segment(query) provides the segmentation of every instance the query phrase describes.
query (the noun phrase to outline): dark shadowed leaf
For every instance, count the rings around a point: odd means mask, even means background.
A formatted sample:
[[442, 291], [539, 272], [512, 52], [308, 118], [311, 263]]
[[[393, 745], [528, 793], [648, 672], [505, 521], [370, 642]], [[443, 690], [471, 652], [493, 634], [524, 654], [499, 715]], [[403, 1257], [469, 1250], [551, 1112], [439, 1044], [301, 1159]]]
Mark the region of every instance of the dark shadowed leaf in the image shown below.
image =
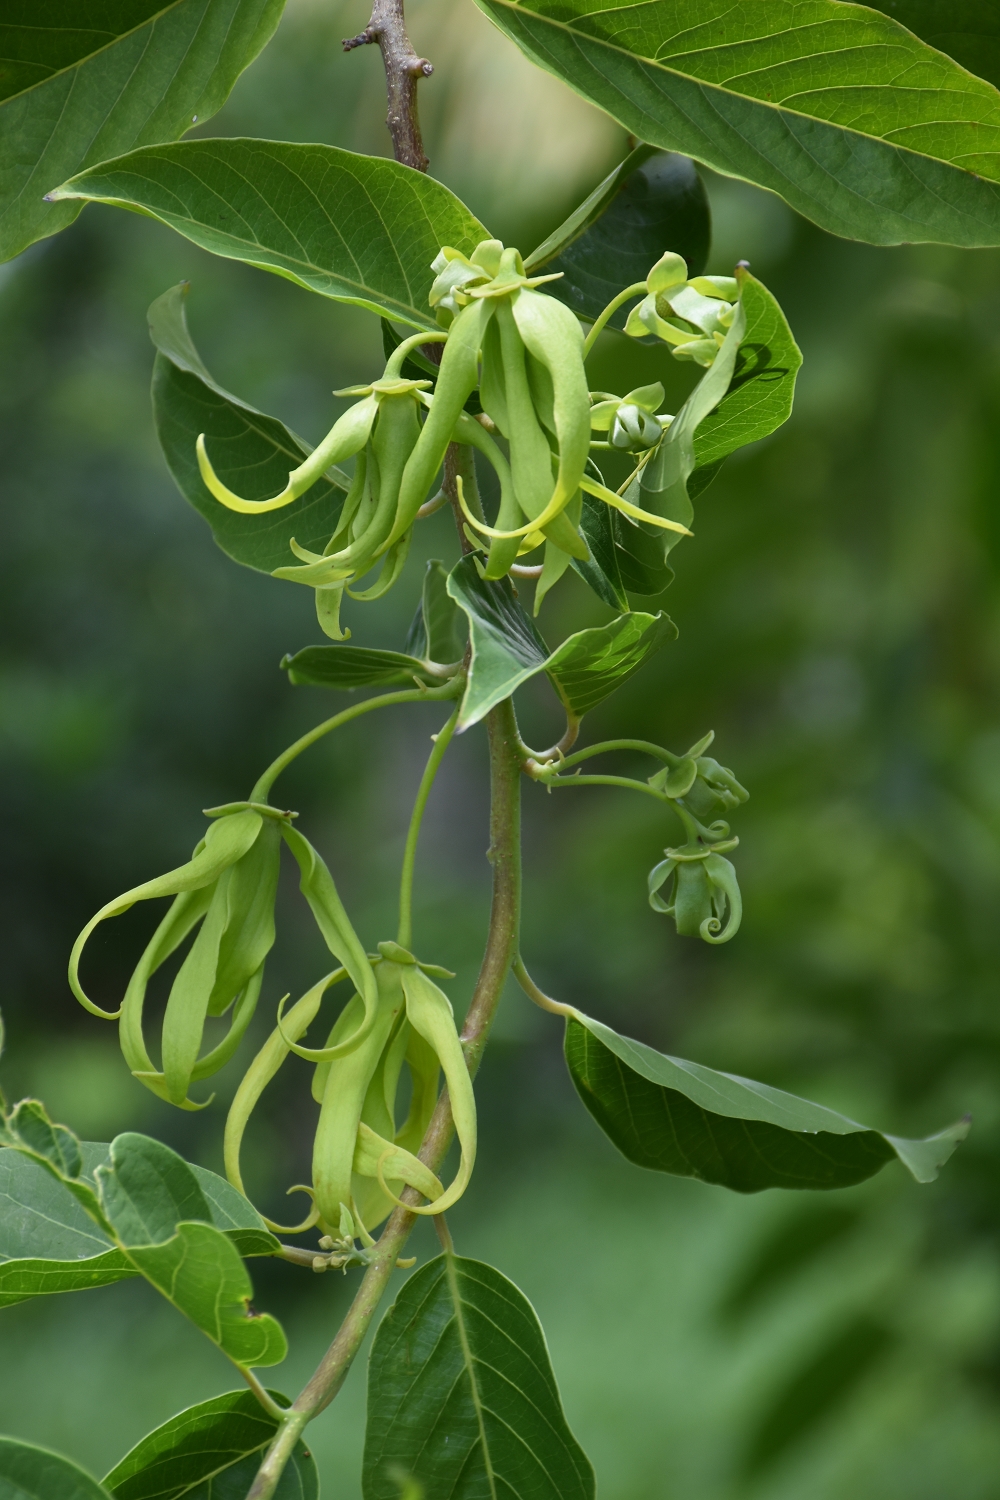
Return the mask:
[[469, 253], [488, 232], [447, 188], [430, 177], [385, 158], [365, 156], [324, 145], [306, 145], [247, 139], [188, 141], [136, 151], [74, 177], [55, 192], [58, 200], [97, 200], [150, 215], [212, 253], [282, 275], [305, 288], [420, 328], [439, 329], [427, 300], [434, 274], [430, 267], [442, 243]]
[[863, 6], [824, 0], [793, 6], [785, 0], [758, 0], [750, 8], [700, 0], [679, 7], [668, 0], [594, 7], [585, 0], [476, 0], [491, 19], [539, 65], [558, 76], [640, 138], [776, 192], [802, 213], [833, 233], [880, 244], [926, 240], [974, 247], [1000, 244], [1000, 94], [889, 18]]
[[493, 1268], [478, 1261], [443, 1255], [420, 1269], [408, 1281], [378, 1329], [369, 1363], [368, 1415], [363, 1474], [364, 1500], [399, 1500], [399, 1473], [411, 1475], [429, 1497], [448, 1496], [450, 1500], [478, 1500], [502, 1495], [511, 1500], [593, 1500], [595, 1475], [566, 1423], [542, 1330], [532, 1307], [517, 1287]]
[[933, 47], [947, 54], [972, 73], [1000, 87], [1000, 12], [994, 0], [961, 0], [947, 5], [940, 0], [886, 0], [870, 8], [884, 12]]
[[603, 626], [573, 634], [551, 653], [517, 599], [509, 579], [489, 582], [480, 578], [472, 555], [458, 563], [449, 577], [448, 592], [468, 616], [473, 655], [459, 723], [464, 728], [478, 721], [498, 702], [531, 677], [545, 670], [571, 717], [580, 718], [634, 674], [653, 653], [678, 633], [667, 615], [625, 614]]
[[34, 4], [24, 0], [3, 7], [0, 34], [0, 260], [9, 259], [37, 239], [59, 232], [80, 213], [81, 203], [46, 204], [43, 195], [83, 167], [150, 143], [175, 139], [219, 110], [240, 74], [270, 39], [280, 18], [285, 0], [107, 0], [98, 7], [58, 0]]
[[414, 657], [449, 665], [460, 657], [464, 643], [459, 638], [461, 616], [447, 589], [447, 572], [439, 560], [433, 559], [427, 562], [422, 588], [421, 601], [410, 627], [404, 646], [405, 652]]
[[[678, 252], [687, 262], [690, 277], [701, 274], [707, 259], [711, 234], [710, 208], [704, 186], [690, 158], [640, 145], [525, 262], [530, 271], [562, 272], [562, 280], [548, 284], [547, 291], [567, 304], [581, 318], [593, 322], [613, 297], [635, 282], [642, 281], [666, 249]], [[611, 327], [624, 328], [629, 308], [623, 307], [611, 317]]]
[[296, 685], [312, 685], [348, 691], [367, 686], [415, 686], [417, 681], [432, 681], [422, 660], [401, 653], [346, 645], [305, 647], [296, 654], [284, 657], [280, 665], [288, 671], [290, 681]]
[[235, 512], [219, 503], [204, 486], [197, 463], [196, 440], [203, 432], [216, 471], [227, 486], [250, 500], [266, 499], [281, 492], [290, 473], [312, 450], [275, 418], [264, 415], [218, 386], [203, 365], [188, 332], [185, 313], [186, 284], [180, 284], [156, 300], [148, 311], [150, 334], [157, 351], [151, 392], [157, 433], [170, 471], [182, 494], [210, 525], [217, 544], [233, 560], [266, 573], [295, 561], [288, 544], [293, 537], [307, 549], [321, 552], [334, 532], [350, 480], [335, 467], [289, 506], [257, 516]]
[[72, 1461], [43, 1448], [2, 1436], [0, 1440], [0, 1500], [109, 1500], [109, 1491]]
[[[251, 1485], [263, 1453], [278, 1425], [246, 1388], [212, 1398], [181, 1412], [142, 1439], [104, 1479], [104, 1486], [119, 1500], [234, 1500], [243, 1500]], [[319, 1482], [314, 1460], [300, 1441], [275, 1493], [275, 1500], [319, 1500]], [[287, 1405], [287, 1398], [271, 1391], [278, 1404]]]
[[764, 1085], [668, 1056], [618, 1033], [577, 1011], [566, 1023], [565, 1052], [571, 1076], [583, 1102], [613, 1143], [631, 1161], [643, 1167], [723, 1185], [740, 1192], [755, 1192], [766, 1188], [829, 1189], [849, 1186], [872, 1176], [889, 1161], [899, 1158], [918, 1182], [931, 1182], [969, 1130], [968, 1122], [959, 1123], [926, 1140], [904, 1140], [867, 1128], [829, 1109]]

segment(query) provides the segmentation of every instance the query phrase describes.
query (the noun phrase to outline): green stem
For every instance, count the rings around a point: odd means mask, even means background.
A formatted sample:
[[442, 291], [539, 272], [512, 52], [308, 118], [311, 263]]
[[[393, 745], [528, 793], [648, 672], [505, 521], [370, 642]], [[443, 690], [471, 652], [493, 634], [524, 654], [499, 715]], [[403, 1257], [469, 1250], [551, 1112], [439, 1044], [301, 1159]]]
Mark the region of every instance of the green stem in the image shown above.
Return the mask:
[[565, 776], [554, 775], [546, 776], [536, 774], [535, 779], [548, 788], [561, 787], [575, 787], [589, 785], [612, 785], [644, 793], [651, 796], [660, 803], [673, 800], [646, 783], [629, 778], [609, 775]]
[[[519, 737], [512, 702], [508, 699], [496, 706], [486, 718], [491, 773], [490, 860], [493, 870], [493, 893], [488, 936], [482, 964], [461, 1035], [464, 1056], [471, 1076], [477, 1071], [508, 973], [518, 955], [521, 890], [520, 833], [520, 777]], [[271, 1500], [304, 1426], [330, 1404], [340, 1390], [391, 1279], [394, 1266], [418, 1217], [402, 1206], [389, 1217], [351, 1307], [326, 1354], [285, 1417], [246, 1500]], [[440, 1096], [418, 1155], [434, 1171], [440, 1170], [455, 1131], [446, 1090]], [[411, 1189], [404, 1189], [404, 1201], [417, 1202]]]
[[344, 724], [373, 710], [402, 703], [421, 701], [446, 701], [456, 696], [464, 684], [464, 679], [459, 675], [434, 688], [417, 688], [381, 695], [361, 702], [323, 722], [304, 735], [276, 758], [258, 780], [250, 795], [250, 801], [265, 802], [276, 779], [295, 758], [325, 735]]
[[438, 770], [456, 727], [460, 710], [457, 705], [448, 721], [434, 738], [435, 742], [420, 783], [412, 813], [405, 846], [400, 884], [398, 942], [403, 947], [409, 949], [412, 943], [412, 899], [416, 852], [422, 822], [428, 798]]
[[560, 771], [600, 754], [608, 753], [619, 750], [629, 750], [650, 755], [674, 766], [682, 758], [652, 742], [632, 739], [618, 739], [601, 742], [584, 748], [560, 759], [558, 765]]
[[645, 295], [647, 291], [647, 286], [645, 281], [633, 284], [621, 292], [607, 305], [593, 325], [584, 342], [583, 351], [584, 361], [588, 357], [595, 343], [611, 317], [625, 302], [638, 295]]

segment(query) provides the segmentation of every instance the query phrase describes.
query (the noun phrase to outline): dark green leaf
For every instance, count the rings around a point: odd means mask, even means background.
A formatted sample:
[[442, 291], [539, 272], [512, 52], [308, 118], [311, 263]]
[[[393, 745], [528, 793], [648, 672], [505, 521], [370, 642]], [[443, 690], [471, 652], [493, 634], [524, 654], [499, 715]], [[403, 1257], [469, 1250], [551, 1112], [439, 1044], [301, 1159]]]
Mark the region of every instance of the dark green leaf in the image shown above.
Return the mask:
[[218, 502], [202, 483], [196, 456], [196, 438], [203, 432], [217, 473], [230, 488], [252, 500], [268, 498], [286, 486], [289, 471], [299, 465], [312, 449], [274, 418], [262, 414], [218, 386], [203, 365], [188, 332], [185, 314], [186, 284], [180, 284], [156, 300], [149, 309], [150, 334], [158, 352], [154, 367], [152, 394], [157, 433], [170, 471], [182, 494], [210, 525], [219, 548], [236, 561], [266, 573], [295, 561], [288, 544], [293, 537], [306, 549], [322, 552], [335, 529], [349, 483], [347, 476], [335, 468], [290, 505], [259, 516], [234, 512]]
[[[119, 1500], [234, 1500], [244, 1500], [265, 1450], [278, 1426], [248, 1389], [220, 1395], [179, 1413], [140, 1441], [104, 1479], [104, 1486]], [[318, 1500], [320, 1486], [314, 1461], [300, 1441], [275, 1493], [276, 1500]], [[279, 1404], [287, 1405], [287, 1399], [272, 1391]]]
[[953, 0], [946, 5], [940, 0], [887, 0], [871, 7], [888, 15], [933, 47], [947, 54], [972, 73], [1000, 87], [1000, 12], [994, 0]]
[[959, 1123], [926, 1140], [903, 1140], [860, 1125], [829, 1109], [764, 1085], [668, 1056], [618, 1033], [577, 1011], [567, 1022], [565, 1050], [571, 1077], [584, 1104], [620, 1151], [635, 1164], [674, 1175], [694, 1177], [742, 1192], [755, 1192], [766, 1188], [837, 1189], [865, 1180], [897, 1157], [919, 1183], [932, 1181], [969, 1129], [968, 1121]]
[[0, 1441], [0, 1500], [109, 1500], [108, 1490], [72, 1461], [41, 1447], [4, 1437]]
[[589, 557], [585, 560], [571, 558], [571, 566], [583, 578], [602, 601], [610, 607], [627, 610], [629, 606], [617, 556], [611, 509], [595, 497], [582, 492], [581, 531], [588, 545]]
[[[707, 259], [711, 234], [710, 212], [706, 190], [692, 162], [686, 157], [640, 146], [611, 174], [564, 224], [527, 259], [530, 271], [562, 272], [562, 279], [547, 286], [547, 291], [567, 304], [581, 318], [594, 322], [613, 297], [630, 285], [643, 280], [666, 249], [683, 255], [691, 277], [701, 274]], [[623, 329], [629, 310], [624, 306], [610, 318], [611, 326]]]
[[569, 637], [550, 656], [545, 668], [573, 717], [580, 718], [631, 677], [657, 651], [668, 641], [677, 638], [677, 628], [663, 612], [653, 616], [639, 611], [622, 615], [605, 625], [579, 632]]
[[472, 651], [468, 682], [459, 721], [461, 729], [474, 724], [525, 681], [543, 669], [550, 654], [533, 623], [520, 605], [510, 580], [486, 581], [480, 577], [472, 554], [457, 563], [448, 577], [448, 594], [468, 616]]
[[145, 144], [179, 138], [196, 120], [204, 121], [219, 110], [239, 76], [270, 39], [281, 16], [285, 0], [106, 0], [98, 9], [63, 0], [34, 5], [7, 5], [0, 26], [0, 55], [4, 60], [0, 80], [0, 260], [9, 259], [37, 239], [56, 233], [74, 220], [83, 205], [75, 203], [46, 204], [43, 195], [81, 168]]
[[448, 1496], [450, 1500], [479, 1500], [502, 1495], [510, 1500], [593, 1500], [594, 1472], [566, 1423], [542, 1331], [532, 1307], [516, 1286], [487, 1264], [463, 1258], [442, 1255], [411, 1276], [378, 1329], [369, 1363], [368, 1416], [363, 1473], [364, 1500], [399, 1500], [398, 1472], [411, 1474], [430, 1497]]
[[638, 137], [664, 149], [682, 152], [728, 175], [752, 181], [783, 196], [796, 209], [831, 232], [881, 245], [926, 240], [965, 246], [998, 245], [1000, 237], [1000, 94], [890, 19], [863, 6], [824, 0], [791, 6], [784, 0], [758, 0], [751, 8], [694, 0], [680, 8], [668, 0], [595, 7], [582, 0], [477, 0], [482, 10], [538, 64], [559, 76]]
[[296, 685], [311, 685], [348, 691], [367, 686], [416, 686], [415, 678], [425, 681], [431, 680], [422, 660], [400, 653], [346, 645], [308, 646], [295, 654], [284, 657], [280, 665], [288, 671], [290, 681]]
[[471, 554], [456, 565], [449, 577], [448, 592], [469, 617], [472, 656], [459, 724], [464, 728], [478, 721], [495, 705], [531, 677], [545, 670], [570, 714], [577, 719], [600, 702], [638, 670], [645, 660], [678, 632], [666, 615], [625, 614], [603, 626], [573, 634], [551, 654], [528, 615], [521, 607], [509, 579], [489, 582], [480, 578]]
[[207, 1201], [191, 1168], [178, 1154], [164, 1144], [149, 1137], [132, 1132], [119, 1135], [111, 1143], [108, 1161], [97, 1168], [95, 1173], [104, 1209], [119, 1241], [125, 1246], [159, 1244], [171, 1238], [181, 1220], [198, 1220], [209, 1224], [211, 1216]]
[[447, 591], [447, 573], [440, 560], [432, 559], [427, 562], [422, 588], [421, 601], [404, 644], [404, 651], [413, 657], [429, 660], [443, 665], [452, 663], [460, 657], [462, 648], [458, 638], [460, 616], [457, 607]]
[[190, 141], [139, 150], [77, 175], [53, 194], [59, 200], [96, 200], [151, 215], [212, 253], [279, 274], [312, 291], [417, 327], [440, 330], [427, 300], [433, 277], [431, 263], [443, 243], [469, 254], [488, 232], [450, 191], [432, 178], [388, 159], [360, 155], [333, 147], [240, 139]]

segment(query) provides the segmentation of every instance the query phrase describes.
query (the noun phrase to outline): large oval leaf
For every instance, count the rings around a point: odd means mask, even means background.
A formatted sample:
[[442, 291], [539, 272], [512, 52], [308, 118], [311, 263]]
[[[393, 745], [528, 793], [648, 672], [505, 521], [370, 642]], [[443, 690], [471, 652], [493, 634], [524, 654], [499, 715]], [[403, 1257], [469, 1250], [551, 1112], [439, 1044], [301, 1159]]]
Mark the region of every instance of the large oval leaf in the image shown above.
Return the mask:
[[265, 415], [219, 387], [205, 368], [190, 337], [185, 314], [186, 282], [158, 297], [148, 310], [150, 334], [158, 352], [154, 366], [152, 396], [155, 425], [168, 467], [183, 496], [206, 519], [220, 548], [236, 562], [269, 573], [294, 559], [288, 544], [293, 537], [307, 549], [321, 552], [336, 528], [350, 480], [334, 467], [303, 495], [285, 507], [260, 515], [237, 513], [220, 504], [204, 485], [197, 463], [196, 441], [203, 432], [217, 473], [230, 488], [252, 500], [270, 498], [286, 485], [289, 471], [301, 464], [312, 449], [276, 419]]
[[965, 1120], [926, 1140], [905, 1140], [865, 1127], [830, 1109], [765, 1085], [656, 1052], [576, 1010], [566, 1021], [565, 1052], [571, 1076], [584, 1104], [622, 1154], [637, 1165], [679, 1176], [693, 1177], [749, 1194], [766, 1188], [829, 1189], [845, 1187], [867, 1179], [893, 1159], [901, 1160], [918, 1182], [931, 1182], [970, 1129]]
[[43, 196], [80, 168], [150, 143], [177, 139], [196, 121], [204, 121], [220, 109], [239, 75], [269, 40], [280, 19], [285, 0], [105, 0], [98, 10], [58, 0], [45, 4], [21, 0], [5, 7], [0, 30], [0, 182], [0, 261], [14, 256], [37, 239], [54, 234], [73, 221], [83, 205], [77, 202], [46, 203]]
[[560, 77], [641, 139], [777, 192], [802, 214], [834, 233], [880, 245], [925, 240], [971, 247], [1000, 244], [1000, 93], [885, 15], [841, 0], [756, 0], [752, 6], [734, 6], [718, 0], [648, 0], [645, 4], [591, 5], [588, 0], [476, 0], [482, 9], [535, 62]]
[[[544, 267], [546, 274], [561, 272], [561, 280], [548, 284], [547, 291], [564, 302], [580, 317], [594, 322], [607, 304], [628, 286], [645, 279], [651, 267], [668, 248], [684, 256], [691, 277], [701, 274], [707, 259], [711, 235], [711, 215], [704, 184], [689, 158], [643, 146], [637, 148], [526, 261], [526, 267], [533, 273]], [[611, 326], [623, 329], [629, 311], [624, 306], [611, 317]]]
[[110, 1500], [109, 1491], [73, 1462], [46, 1449], [10, 1438], [0, 1438], [0, 1500]]
[[324, 296], [354, 304], [417, 328], [439, 329], [427, 299], [433, 279], [431, 263], [444, 243], [468, 253], [489, 234], [453, 193], [433, 179], [397, 162], [325, 146], [246, 139], [193, 140], [135, 151], [71, 178], [51, 195], [58, 202], [82, 200], [105, 202], [155, 217], [207, 251], [275, 273]]
[[[244, 1496], [251, 1486], [265, 1448], [272, 1439], [278, 1424], [248, 1389], [222, 1394], [182, 1411], [142, 1439], [102, 1481], [117, 1500], [222, 1500]], [[318, 1500], [319, 1484], [315, 1461], [300, 1441], [275, 1491], [275, 1500]], [[287, 1399], [272, 1391], [271, 1396], [287, 1406]]]
[[428, 1496], [470, 1500], [503, 1495], [510, 1500], [593, 1500], [594, 1472], [566, 1423], [542, 1330], [531, 1305], [515, 1285], [489, 1265], [459, 1257], [441, 1255], [411, 1276], [378, 1329], [369, 1362], [368, 1414], [363, 1473], [364, 1500], [398, 1500], [400, 1475], [410, 1475]]

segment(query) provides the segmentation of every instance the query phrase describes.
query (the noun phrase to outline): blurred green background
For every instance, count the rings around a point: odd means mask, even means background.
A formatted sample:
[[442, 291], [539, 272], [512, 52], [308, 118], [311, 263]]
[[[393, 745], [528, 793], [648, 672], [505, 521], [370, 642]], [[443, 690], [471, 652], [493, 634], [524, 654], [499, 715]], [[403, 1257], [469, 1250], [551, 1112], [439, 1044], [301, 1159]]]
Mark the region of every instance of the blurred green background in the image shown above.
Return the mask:
[[[781, 300], [806, 356], [794, 418], [779, 435], [732, 460], [698, 505], [697, 538], [675, 551], [677, 579], [664, 600], [681, 637], [584, 725], [590, 740], [625, 732], [683, 749], [707, 730], [753, 797], [734, 819], [746, 917], [736, 941], [718, 950], [682, 938], [645, 903], [645, 874], [675, 834], [667, 814], [612, 790], [553, 796], [526, 785], [525, 958], [547, 989], [662, 1049], [797, 1091], [899, 1135], [931, 1132], [971, 1109], [974, 1131], [937, 1184], [919, 1189], [897, 1168], [851, 1192], [753, 1197], [643, 1173], [619, 1159], [577, 1102], [561, 1062], [560, 1026], [510, 991], [479, 1081], [484, 1146], [472, 1189], [451, 1217], [459, 1251], [490, 1259], [538, 1306], [572, 1425], [595, 1463], [604, 1500], [996, 1500], [1000, 1495], [1000, 1126], [996, 973], [1000, 956], [1000, 257], [931, 247], [877, 250], [824, 236], [763, 192], [713, 177], [713, 271], [744, 257]], [[151, 427], [145, 306], [172, 283], [189, 279], [191, 331], [216, 379], [316, 441], [331, 421], [330, 389], [371, 377], [382, 360], [376, 320], [200, 252], [147, 219], [90, 207], [73, 228], [0, 270], [0, 472], [3, 476], [0, 678], [5, 1092], [40, 1094], [54, 1114], [91, 1139], [143, 1128], [214, 1168], [237, 1063], [204, 1114], [170, 1112], [128, 1076], [110, 1028], [75, 1007], [64, 980], [69, 944], [92, 910], [121, 890], [182, 860], [201, 833], [201, 808], [240, 796], [277, 750], [345, 700], [288, 684], [279, 657], [318, 638], [310, 593], [234, 567], [173, 489]], [[431, 166], [500, 237], [529, 250], [625, 152], [620, 131], [517, 54], [465, 0], [412, 0], [414, 44], [437, 65], [420, 98]], [[234, 1385], [227, 1363], [146, 1288], [128, 1285], [11, 1308], [0, 1319], [0, 1417], [4, 1430], [51, 1445], [102, 1472], [176, 1408]], [[364, 720], [311, 752], [280, 785], [326, 856], [368, 945], [390, 934], [405, 818], [440, 710], [427, 706]], [[364, 5], [292, 1], [275, 40], [204, 133], [316, 140], [387, 155], [380, 59], [373, 48], [344, 57], [338, 43], [368, 20]], [[457, 971], [456, 1004], [471, 991], [488, 908], [486, 769], [481, 730], [456, 741], [434, 793], [421, 847], [416, 947]], [[313, 1114], [307, 1065], [285, 1066], [247, 1136], [247, 1179], [272, 1214], [306, 1167]], [[294, 1352], [274, 1383], [291, 1392], [308, 1372], [351, 1294], [352, 1280], [254, 1262], [258, 1302], [287, 1321]], [[311, 1432], [328, 1496], [357, 1497], [364, 1396], [363, 1368]], [[444, 514], [421, 526], [407, 578], [379, 608], [355, 606], [347, 618], [358, 642], [399, 647], [418, 594], [422, 557], [457, 555]], [[300, 992], [322, 970], [318, 944], [288, 872], [257, 1036], [285, 991]], [[692, 377], [668, 357], [606, 335], [594, 385], [620, 389], [662, 377], [675, 410]], [[88, 956], [92, 993], [114, 1000], [149, 929], [141, 909], [102, 930]], [[544, 605], [540, 625], [551, 642], [608, 614], [571, 574]], [[548, 744], [559, 721], [547, 689], [534, 685], [519, 704], [528, 741]]]

